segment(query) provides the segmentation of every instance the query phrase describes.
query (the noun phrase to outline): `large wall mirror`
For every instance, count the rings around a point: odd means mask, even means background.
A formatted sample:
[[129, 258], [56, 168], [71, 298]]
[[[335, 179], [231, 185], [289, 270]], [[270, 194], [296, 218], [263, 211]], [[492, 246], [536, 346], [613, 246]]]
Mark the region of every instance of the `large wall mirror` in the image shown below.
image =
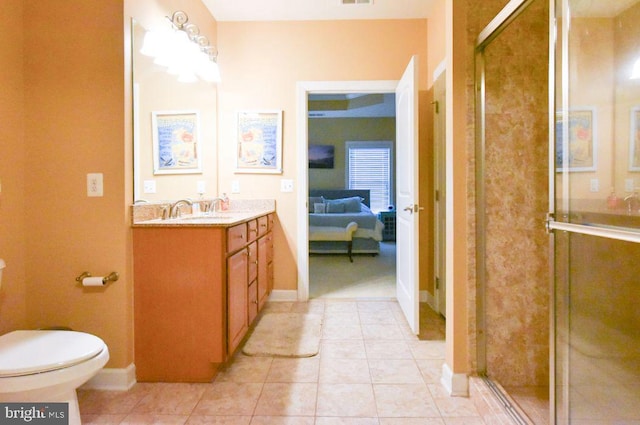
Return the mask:
[[146, 31], [138, 21], [132, 20], [133, 115], [134, 129], [134, 202], [144, 200], [150, 202], [188, 198], [196, 199], [201, 196], [212, 196], [217, 191], [217, 154], [216, 141], [217, 93], [215, 83], [203, 81], [182, 82], [177, 75], [168, 72], [168, 68], [154, 63], [154, 58], [141, 53]]

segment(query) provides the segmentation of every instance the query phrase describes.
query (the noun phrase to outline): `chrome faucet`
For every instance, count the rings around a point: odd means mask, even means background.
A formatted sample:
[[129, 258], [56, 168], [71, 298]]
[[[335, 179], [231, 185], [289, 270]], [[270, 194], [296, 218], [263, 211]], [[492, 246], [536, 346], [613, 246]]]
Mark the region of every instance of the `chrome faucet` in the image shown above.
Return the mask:
[[636, 209], [640, 200], [640, 199], [637, 192], [634, 192], [624, 198], [624, 202], [628, 203], [627, 204], [627, 208], [629, 214], [632, 212], [635, 207]]
[[191, 206], [193, 205], [193, 202], [189, 199], [181, 199], [172, 204], [171, 208], [170, 209], [169, 218], [175, 218], [179, 217], [179, 209], [181, 205], [185, 204]]
[[225, 199], [221, 197], [216, 197], [212, 199], [211, 202], [209, 210], [210, 212], [214, 212], [218, 211], [218, 207], [217, 206]]

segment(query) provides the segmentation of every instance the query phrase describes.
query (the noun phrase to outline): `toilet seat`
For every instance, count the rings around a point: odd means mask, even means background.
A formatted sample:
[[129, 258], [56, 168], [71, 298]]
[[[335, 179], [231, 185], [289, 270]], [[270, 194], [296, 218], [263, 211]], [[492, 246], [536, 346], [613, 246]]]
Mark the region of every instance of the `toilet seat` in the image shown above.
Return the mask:
[[29, 331], [19, 330], [0, 336], [0, 378], [22, 376], [51, 371], [68, 367], [81, 363], [96, 356], [102, 352], [106, 346], [101, 339], [93, 335], [81, 332], [45, 330], [41, 331], [27, 330]]

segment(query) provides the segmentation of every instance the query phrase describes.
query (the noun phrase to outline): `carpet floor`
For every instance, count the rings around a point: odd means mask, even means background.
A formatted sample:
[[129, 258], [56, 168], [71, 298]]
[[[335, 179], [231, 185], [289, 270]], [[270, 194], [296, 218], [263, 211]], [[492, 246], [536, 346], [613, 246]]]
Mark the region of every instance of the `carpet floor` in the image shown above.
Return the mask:
[[325, 254], [313, 255], [309, 256], [310, 298], [396, 298], [396, 249], [395, 242], [381, 242], [380, 254], [376, 256], [366, 255], [354, 255], [354, 262], [350, 263], [346, 255], [337, 255]]

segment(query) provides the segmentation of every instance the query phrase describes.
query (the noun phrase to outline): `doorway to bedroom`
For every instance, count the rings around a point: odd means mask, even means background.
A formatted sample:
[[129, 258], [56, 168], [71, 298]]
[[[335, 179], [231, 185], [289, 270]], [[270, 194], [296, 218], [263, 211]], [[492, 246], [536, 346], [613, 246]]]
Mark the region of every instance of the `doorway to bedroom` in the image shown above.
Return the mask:
[[[396, 299], [395, 203], [394, 162], [396, 127], [395, 93], [323, 93], [308, 95], [308, 134], [309, 240], [309, 298], [322, 298]], [[336, 235], [327, 230], [345, 228], [350, 223], [356, 223], [356, 228], [351, 235]], [[353, 255], [349, 258], [349, 243]]]

